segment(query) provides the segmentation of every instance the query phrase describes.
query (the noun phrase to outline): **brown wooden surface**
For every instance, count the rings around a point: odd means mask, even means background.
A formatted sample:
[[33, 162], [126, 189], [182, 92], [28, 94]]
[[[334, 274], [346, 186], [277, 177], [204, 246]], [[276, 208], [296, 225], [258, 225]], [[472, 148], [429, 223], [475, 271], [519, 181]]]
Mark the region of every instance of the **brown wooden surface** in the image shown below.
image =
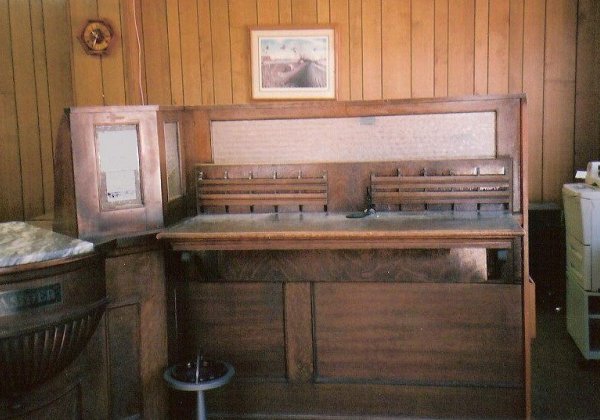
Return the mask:
[[314, 371], [313, 359], [314, 355], [313, 351], [312, 308], [312, 288], [310, 283], [287, 283], [284, 286], [285, 339], [287, 376], [288, 381], [292, 383], [297, 382], [307, 382], [312, 379]]
[[[243, 382], [235, 380], [226, 386], [206, 394], [206, 401], [209, 412], [220, 418], [237, 419], [262, 417], [269, 418], [274, 413], [280, 418], [340, 419], [351, 419], [368, 417], [397, 418], [411, 417], [438, 418], [524, 418], [523, 389], [498, 388], [413, 386], [399, 387], [394, 385], [356, 384], [299, 384], [295, 385], [257, 382], [247, 387]], [[288, 416], [282, 413], [299, 413]]]
[[[496, 151], [491, 153], [497, 158], [507, 156], [513, 159], [513, 202], [515, 212], [520, 212], [522, 199], [521, 192], [521, 152], [520, 148], [521, 134], [521, 108], [524, 98], [518, 94], [505, 96], [467, 97], [448, 99], [416, 99], [408, 101], [316, 102], [300, 102], [276, 104], [272, 103], [261, 103], [251, 106], [242, 105], [211, 107], [204, 113], [198, 112], [194, 113], [194, 122], [201, 127], [209, 127], [212, 121], [236, 121], [282, 119], [323, 118], [335, 118], [392, 115], [419, 115], [428, 114], [496, 112]], [[210, 150], [212, 143], [211, 132], [207, 130], [203, 132], [196, 131], [198, 136], [194, 138], [193, 149]], [[281, 164], [288, 163], [279, 161], [275, 150], [270, 157], [270, 151], [264, 150], [264, 161]], [[188, 182], [196, 176], [192, 168], [188, 165], [187, 174]], [[402, 161], [402, 155], [388, 158], [393, 161]], [[204, 161], [207, 156], [203, 153], [197, 160]], [[328, 170], [330, 179], [338, 179]], [[238, 156], [239, 162], [244, 162], [243, 156]], [[306, 162], [310, 162], [310, 156], [304, 156]], [[440, 156], [435, 159], [443, 160], [445, 156]], [[417, 174], [417, 168], [411, 168]], [[432, 160], [431, 165], [437, 165]], [[404, 164], [410, 166], [409, 161]], [[423, 165], [419, 162], [414, 165]], [[377, 167], [370, 170], [376, 171]], [[362, 178], [359, 174], [358, 179]]]
[[[14, 266], [0, 269], [0, 292], [4, 292], [27, 288], [34, 288], [53, 283], [61, 284], [61, 303], [33, 308], [10, 315], [0, 316], [0, 328], [3, 338], [19, 335], [21, 331], [39, 329], [49, 325], [63, 322], [70, 317], [77, 320], [77, 315], [102, 302], [106, 295], [104, 276], [104, 260], [96, 253], [79, 256]], [[52, 378], [27, 393], [10, 398], [0, 398], [0, 418], [28, 418], [43, 419], [57, 418], [74, 419], [81, 418], [91, 411], [104, 412], [89, 398], [91, 394], [87, 390], [91, 383], [95, 383], [96, 378], [88, 376], [98, 360], [92, 360], [88, 356], [98, 334], [99, 327], [88, 345], [65, 369]], [[61, 343], [62, 352], [54, 351], [38, 353], [45, 345], [44, 341], [52, 337], [42, 337], [28, 356], [26, 351], [22, 356], [31, 359], [28, 375], [33, 375], [37, 369], [42, 369], [45, 363], [50, 368], [57, 365], [64, 356], [68, 357], [73, 348], [67, 343]], [[72, 321], [71, 327], [77, 327], [76, 321]], [[71, 344], [78, 341], [71, 336]], [[19, 362], [19, 356], [15, 360], [15, 368]], [[85, 327], [78, 330], [85, 334]], [[59, 328], [55, 333], [62, 334]]]
[[430, 284], [346, 284], [320, 283], [315, 285], [314, 299], [315, 353], [317, 382], [358, 380], [372, 383], [389, 381], [402, 384], [425, 385], [523, 387], [523, 377], [521, 287], [504, 285]]
[[74, 420], [86, 417], [85, 405], [81, 396], [85, 386], [82, 382], [82, 372], [86, 363], [80, 358], [60, 376], [44, 384], [33, 392], [26, 399], [21, 399], [16, 406], [13, 401], [0, 400], [0, 419], [25, 420], [51, 420], [55, 419]]
[[286, 376], [286, 360], [284, 341], [283, 287], [282, 283], [262, 282], [242, 284], [236, 283], [227, 283], [221, 284], [197, 282], [186, 282], [179, 291], [179, 327], [178, 332], [183, 340], [180, 344], [179, 362], [189, 359], [194, 359], [197, 354], [204, 354], [209, 358], [228, 361], [235, 366], [237, 378], [267, 378], [284, 380]]
[[[197, 251], [194, 255], [182, 254], [187, 268], [176, 274], [177, 340], [178, 353], [209, 343], [214, 356], [240, 366], [240, 381], [214, 393], [214, 411], [225, 417], [243, 415], [323, 416], [347, 414], [441, 416], [526, 416], [529, 408], [529, 324], [531, 317], [525, 282], [528, 261], [521, 255], [526, 246], [525, 183], [523, 98], [518, 96], [377, 102], [260, 104], [208, 108], [193, 114], [201, 130], [195, 148], [210, 151], [210, 121], [424, 114], [452, 112], [496, 112], [496, 159], [410, 161], [253, 164], [200, 164], [195, 170], [210, 181], [199, 190], [221, 208], [190, 218], [157, 234], [176, 251]], [[271, 194], [287, 179], [303, 180], [318, 173], [327, 173], [327, 212], [315, 212], [239, 201]], [[352, 220], [345, 215], [368, 207], [367, 190], [372, 190], [377, 214]], [[487, 194], [497, 194], [500, 189], [503, 211], [483, 211]], [[474, 193], [451, 212], [445, 196], [454, 184], [458, 198]], [[248, 353], [270, 355], [271, 377], [262, 358], [252, 365], [247, 361]], [[369, 87], [352, 81], [360, 69], [357, 65], [350, 74], [350, 96]], [[389, 391], [399, 403], [371, 404]], [[387, 196], [405, 194], [420, 202], [407, 204]], [[354, 386], [366, 391], [365, 398], [356, 397]], [[349, 23], [352, 43], [356, 28], [356, 21]], [[436, 395], [447, 399], [442, 407], [436, 405]], [[473, 398], [481, 399], [476, 406], [464, 405]], [[355, 398], [347, 400], [340, 395], [346, 390]], [[510, 251], [500, 259], [497, 249]], [[251, 341], [235, 327], [247, 331]], [[421, 404], [410, 405], [410, 396]]]
[[172, 248], [178, 250], [239, 249], [307, 249], [436, 248], [474, 246], [509, 247], [513, 238], [518, 238], [524, 234], [517, 219], [511, 215], [491, 212], [487, 216], [466, 212], [461, 216], [446, 212], [410, 215], [389, 212], [360, 219], [348, 219], [345, 213], [330, 213], [248, 214], [198, 215], [159, 233], [156, 237], [168, 241]]
[[[184, 196], [173, 200], [168, 200], [166, 189], [167, 178], [166, 169], [164, 122], [178, 122], [180, 139], [188, 132], [179, 107], [167, 107], [147, 106], [145, 107], [92, 107], [71, 109], [61, 126], [56, 149], [57, 163], [55, 176], [58, 182], [56, 190], [56, 205], [54, 227], [57, 231], [82, 238], [96, 240], [122, 235], [132, 235], [162, 227], [164, 223], [177, 221], [187, 213]], [[142, 205], [135, 207], [114, 208], [107, 211], [101, 207], [100, 169], [95, 149], [95, 128], [99, 125], [134, 125], [138, 132]], [[180, 145], [181, 170], [185, 171], [186, 163], [184, 141]], [[182, 179], [182, 188], [185, 193], [186, 186]]]
[[[104, 335], [99, 340], [96, 354], [105, 354], [106, 364], [95, 367], [94, 374], [108, 384], [107, 407], [97, 407], [107, 413], [107, 417], [129, 416], [138, 414], [146, 418], [165, 419], [167, 414], [167, 392], [162, 377], [163, 371], [167, 363], [166, 298], [163, 253], [154, 246], [154, 250], [137, 251], [134, 245], [127, 253], [127, 246], [108, 251], [106, 263], [107, 292], [111, 300], [102, 324]], [[98, 405], [102, 402], [102, 394], [98, 394]]]
[[[178, 105], [217, 104], [251, 102], [247, 84], [248, 63], [244, 62], [244, 25], [299, 23], [305, 24], [328, 23], [336, 25], [340, 43], [338, 49], [338, 99], [349, 101], [352, 69], [352, 99], [365, 99], [379, 91], [378, 99], [409, 98], [430, 90], [430, 77], [433, 73], [433, 97], [479, 93], [500, 83], [504, 94], [508, 77], [508, 92], [526, 92], [530, 105], [530, 141], [532, 165], [527, 177], [532, 185], [529, 201], [558, 201], [561, 184], [572, 181], [573, 171], [596, 157], [600, 139], [594, 118], [597, 105], [597, 32], [599, 17], [596, 0], [557, 0], [550, 5], [544, 0], [503, 0], [493, 1], [434, 0], [434, 15], [430, 10], [430, 0], [378, 0], [363, 5], [361, 0], [304, 1], [300, 6], [290, 0], [251, 0], [224, 2], [205, 0], [159, 0], [155, 6], [140, 1], [90, 0], [74, 2], [41, 0], [17, 1], [2, 0], [0, 4], [1, 38], [8, 40], [0, 48], [0, 101], [4, 117], [0, 128], [2, 169], [12, 176], [0, 176], [3, 195], [0, 205], [0, 220], [25, 220], [41, 215], [22, 212], [34, 201], [36, 211], [51, 213], [52, 156], [49, 152], [64, 107], [100, 104], [142, 104], [140, 88], [147, 102]], [[85, 19], [98, 17], [109, 18], [118, 35], [110, 54], [100, 59], [84, 54], [76, 37]], [[39, 115], [39, 132], [46, 132], [50, 121], [51, 135], [29, 135], [38, 126], [32, 116]], [[458, 43], [462, 37], [465, 46], [474, 46], [473, 55], [465, 55]], [[567, 96], [575, 112], [568, 114], [562, 109]], [[577, 3], [579, 8], [564, 15], [559, 9]], [[140, 60], [134, 19], [137, 23], [142, 48]], [[556, 73], [559, 67], [570, 73], [565, 79]], [[463, 75], [470, 81], [456, 85], [455, 80]], [[486, 46], [499, 50], [499, 54], [486, 52]], [[381, 19], [373, 19], [377, 10], [381, 10]], [[24, 103], [36, 104], [29, 109], [20, 105]], [[29, 118], [34, 127], [22, 125]], [[575, 162], [571, 170], [564, 162]], [[482, 9], [489, 3], [487, 17]], [[560, 154], [547, 153], [560, 148]], [[567, 152], [565, 160], [555, 161]], [[381, 43], [374, 38], [381, 32]], [[431, 29], [435, 46], [431, 48]], [[33, 165], [42, 169], [32, 173]], [[379, 89], [361, 87], [378, 85]], [[562, 117], [552, 117], [560, 110]]]
[[574, 167], [577, 169], [585, 167], [591, 156], [598, 156], [600, 149], [600, 139], [598, 135], [600, 131], [600, 123], [594, 110], [599, 108], [599, 97], [600, 85], [597, 75], [597, 70], [600, 66], [600, 58], [596, 52], [600, 43], [600, 31], [597, 23], [600, 18], [600, 3], [593, 0], [583, 0], [578, 2], [577, 19], [578, 26], [577, 41], [578, 46], [576, 71], [575, 122], [574, 157]]
[[[424, 283], [405, 283], [415, 278], [386, 278], [386, 265], [393, 256], [387, 252], [352, 251], [330, 258], [322, 251], [259, 251], [213, 255], [204, 253], [185, 263], [185, 275], [177, 273], [178, 352], [190, 356], [200, 347], [211, 357], [231, 361], [237, 372], [231, 383], [206, 395], [209, 412], [224, 418], [312, 415], [316, 418], [342, 418], [355, 415], [384, 416], [523, 417], [525, 394], [521, 284], [468, 284], [468, 277], [460, 277], [458, 283], [448, 284], [434, 274]], [[420, 269], [425, 251], [405, 255], [404, 265]], [[382, 269], [367, 273], [352, 270], [372, 260]], [[428, 258], [444, 258], [443, 254], [433, 253]], [[207, 278], [208, 271], [216, 274], [214, 279]]]
[[[160, 167], [161, 191], [163, 207], [162, 211], [165, 225], [169, 225], [185, 217], [187, 213], [186, 203], [185, 199], [187, 191], [185, 176], [185, 154], [185, 145], [183, 124], [184, 114], [179, 110], [161, 112], [157, 114], [157, 137], [160, 156]], [[167, 168], [165, 124], [174, 123], [177, 125], [177, 146], [179, 157], [179, 163], [181, 192], [181, 196], [170, 198], [168, 188], [168, 172], [170, 168]]]
[[[254, 282], [266, 280], [286, 282], [389, 282], [412, 283], [520, 283], [520, 271], [510, 265], [494, 264], [494, 251], [476, 248], [384, 250], [379, 249], [365, 250], [285, 250], [235, 251], [201, 252], [194, 255], [195, 263], [199, 269], [189, 279], [208, 281]], [[508, 248], [509, 254], [514, 251]]]
[[21, 94], [15, 96], [17, 123], [19, 134], [19, 153], [23, 156], [28, 156], [27, 160], [21, 159], [20, 171], [22, 175], [23, 212], [26, 218], [44, 213], [44, 174], [42, 170], [42, 157], [40, 144], [47, 144], [47, 141], [41, 143], [39, 120], [38, 99], [36, 91], [36, 69], [34, 59], [35, 54], [33, 29], [32, 25], [27, 25], [17, 30], [19, 22], [28, 22], [30, 18], [30, 7], [28, 3], [22, 2], [10, 2], [9, 10], [11, 33], [8, 43], [12, 43], [12, 61], [14, 68], [20, 69], [13, 72], [14, 89]]
[[107, 328], [109, 339], [107, 343], [109, 372], [109, 384], [110, 412], [117, 417], [128, 417], [142, 412], [142, 394], [139, 368], [140, 364], [139, 319], [139, 307], [135, 303], [119, 307], [112, 307], [107, 314]]

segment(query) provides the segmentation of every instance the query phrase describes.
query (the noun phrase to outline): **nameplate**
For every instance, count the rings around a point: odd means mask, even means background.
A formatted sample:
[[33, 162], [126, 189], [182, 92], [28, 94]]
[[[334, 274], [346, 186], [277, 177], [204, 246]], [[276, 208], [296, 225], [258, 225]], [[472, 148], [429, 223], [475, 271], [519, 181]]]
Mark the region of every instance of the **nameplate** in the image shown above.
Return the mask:
[[62, 289], [60, 283], [56, 283], [40, 287], [8, 291], [0, 293], [0, 316], [5, 315], [9, 315], [19, 313], [31, 309], [37, 308], [62, 302]]

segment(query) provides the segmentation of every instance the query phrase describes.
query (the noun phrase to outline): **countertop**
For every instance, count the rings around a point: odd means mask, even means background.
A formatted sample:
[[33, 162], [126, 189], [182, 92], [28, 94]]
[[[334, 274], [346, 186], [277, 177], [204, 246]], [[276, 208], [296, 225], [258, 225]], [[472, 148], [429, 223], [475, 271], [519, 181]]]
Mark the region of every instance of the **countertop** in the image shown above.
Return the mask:
[[24, 222], [16, 221], [10, 222], [0, 223], [0, 267], [7, 267], [62, 258], [88, 253], [93, 251], [94, 247], [93, 243], [74, 238], [48, 230], [36, 227]]

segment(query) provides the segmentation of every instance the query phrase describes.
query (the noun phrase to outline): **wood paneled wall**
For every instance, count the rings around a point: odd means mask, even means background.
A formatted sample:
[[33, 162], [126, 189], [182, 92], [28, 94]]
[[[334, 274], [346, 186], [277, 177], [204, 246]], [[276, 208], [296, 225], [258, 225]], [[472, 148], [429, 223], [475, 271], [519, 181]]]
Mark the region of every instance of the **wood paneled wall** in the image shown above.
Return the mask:
[[[52, 142], [63, 106], [134, 104], [222, 104], [251, 102], [248, 25], [290, 24], [294, 25], [335, 24], [338, 32], [338, 98], [344, 100], [377, 99], [526, 92], [528, 101], [529, 166], [528, 173], [530, 202], [560, 201], [561, 185], [572, 180], [574, 169], [584, 167], [587, 160], [600, 159], [599, 82], [600, 2], [594, 0], [75, 0], [0, 0], [0, 49], [0, 190], [0, 220], [29, 219], [52, 210]], [[85, 55], [76, 37], [87, 18], [108, 18], [119, 36], [109, 56], [99, 58]]]

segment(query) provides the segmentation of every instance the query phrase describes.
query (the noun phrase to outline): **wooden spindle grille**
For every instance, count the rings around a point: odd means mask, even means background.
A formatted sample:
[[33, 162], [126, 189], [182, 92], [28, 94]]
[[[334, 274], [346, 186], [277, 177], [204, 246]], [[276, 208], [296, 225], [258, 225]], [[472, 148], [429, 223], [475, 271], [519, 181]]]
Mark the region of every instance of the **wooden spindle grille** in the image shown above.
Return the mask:
[[512, 165], [510, 159], [484, 159], [464, 162], [459, 167], [448, 167], [444, 169], [424, 167], [419, 175], [403, 175], [401, 170], [394, 176], [385, 176], [371, 175], [371, 189], [372, 201], [375, 206], [400, 206], [400, 210], [405, 206], [412, 208], [419, 205], [426, 209], [433, 205], [448, 205], [453, 209], [468, 208], [487, 209], [496, 209], [500, 207], [507, 210], [512, 210]]
[[203, 172], [197, 171], [197, 202], [198, 212], [202, 213], [208, 208], [224, 208], [226, 212], [230, 207], [247, 207], [251, 213], [255, 207], [265, 208], [265, 206], [272, 207], [272, 211], [277, 212], [278, 206], [296, 207], [299, 212], [305, 206], [322, 206], [323, 211], [327, 210], [328, 187], [326, 172], [320, 177], [303, 177], [300, 172], [297, 177], [280, 177], [275, 172], [271, 178], [254, 178], [251, 173], [247, 178], [230, 178], [226, 170], [221, 178], [206, 178]]

